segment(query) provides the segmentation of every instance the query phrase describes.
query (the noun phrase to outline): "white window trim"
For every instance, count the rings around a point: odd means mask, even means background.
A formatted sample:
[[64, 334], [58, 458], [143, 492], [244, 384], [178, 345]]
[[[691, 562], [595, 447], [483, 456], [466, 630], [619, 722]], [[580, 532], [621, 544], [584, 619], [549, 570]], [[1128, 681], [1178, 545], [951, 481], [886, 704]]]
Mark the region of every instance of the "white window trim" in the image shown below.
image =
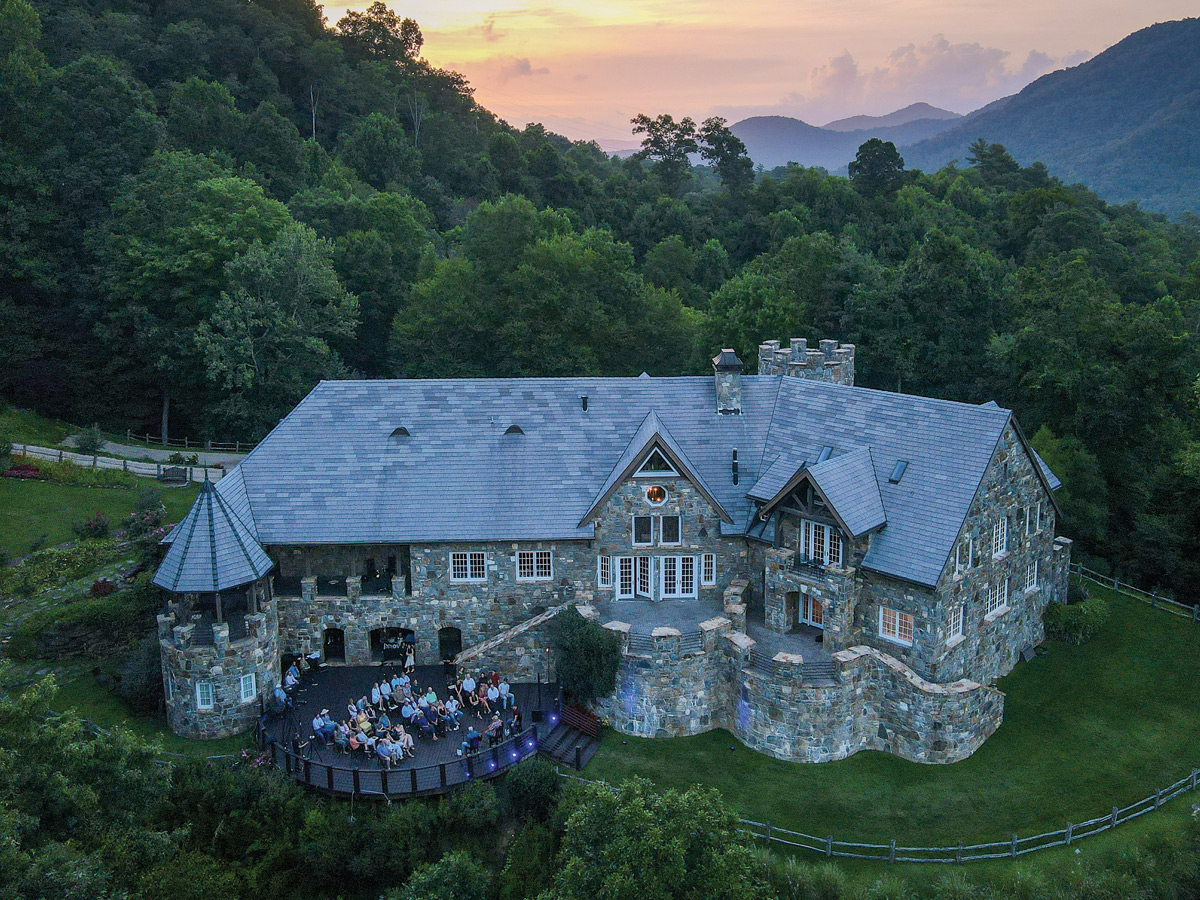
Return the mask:
[[[516, 578], [517, 582], [542, 582], [553, 581], [554, 575], [554, 566], [553, 551], [547, 550], [519, 550], [516, 555], [515, 564]], [[530, 557], [530, 564], [533, 575], [521, 576], [521, 559], [524, 555]], [[549, 556], [549, 574], [539, 574], [539, 560], [540, 556]]]
[[613, 557], [602, 555], [597, 558], [597, 586], [601, 589], [608, 589], [613, 587]]
[[[841, 566], [844, 560], [845, 542], [836, 526], [828, 525], [813, 520], [801, 518], [800, 522], [798, 555], [805, 559], [825, 565], [832, 565]], [[822, 529], [822, 553], [818, 556], [814, 556], [810, 553], [814, 543], [815, 529]], [[832, 538], [835, 534], [838, 539], [837, 543], [838, 551], [835, 557], [831, 552]]]
[[995, 524], [993, 528], [992, 549], [992, 558], [996, 559], [1004, 557], [1008, 552], [1008, 522], [1006, 514], [1000, 518]]
[[[1039, 562], [1035, 559], [1030, 567], [1027, 569], [1024, 588], [1025, 594], [1036, 592], [1040, 587], [1039, 570]], [[1032, 579], [1029, 578], [1032, 573]]]
[[[679, 473], [666, 456], [658, 447], [655, 447], [639, 465], [638, 469], [633, 475], [634, 478], [660, 478], [679, 477]], [[652, 471], [643, 469], [654, 455], [658, 455], [669, 468], [665, 470], [656, 470]]]
[[[992, 582], [986, 585], [985, 610], [985, 621], [990, 622], [1000, 617], [1009, 610], [1009, 589], [1008, 580], [1006, 576], [997, 582]], [[993, 607], [993, 588], [996, 588], [996, 595], [999, 599], [999, 604]]]
[[[683, 542], [682, 533], [682, 515], [675, 514], [667, 516], [656, 516], [659, 539], [659, 545], [670, 547], [682, 546]], [[669, 518], [678, 519], [678, 540], [674, 541], [669, 541], [665, 540], [663, 528], [663, 521]]]
[[[899, 626], [901, 616], [907, 616], [912, 622], [912, 628], [915, 638], [915, 619], [909, 614], [886, 607], [879, 607], [878, 632], [880, 638], [900, 646], [913, 647], [913, 640], [905, 640], [899, 636], [900, 631]], [[896, 634], [890, 634], [885, 630], [884, 621], [886, 611], [896, 615]]]
[[[654, 556], [636, 556], [634, 568], [634, 598], [654, 599], [656, 580], [654, 568]], [[641, 578], [645, 574], [645, 579]]]
[[[252, 672], [242, 675], [239, 681], [239, 695], [242, 703], [246, 703], [253, 702], [257, 697], [257, 683], [255, 673]], [[247, 679], [249, 679], [250, 690], [248, 695], [246, 690], [247, 684]]]
[[[658, 579], [659, 595], [661, 599], [695, 599], [698, 595], [698, 576], [696, 562], [696, 557], [689, 555], [658, 556]], [[690, 592], [683, 592], [682, 587], [684, 579], [683, 573], [684, 560], [690, 560], [692, 567], [692, 586]], [[676, 582], [676, 592], [668, 593], [666, 585], [668, 567], [673, 568]]]
[[702, 553], [701, 562], [701, 584], [704, 586], [712, 586], [716, 584], [716, 554], [711, 552]]
[[[634, 599], [636, 595], [636, 565], [632, 556], [615, 557], [614, 586], [615, 595], [617, 599]], [[622, 568], [627, 562], [629, 573], [629, 592], [622, 593]]]
[[[195, 690], [196, 700], [196, 708], [199, 710], [210, 710], [214, 708], [215, 704], [215, 692], [213, 683], [206, 681], [196, 682]], [[207, 688], [209, 700], [206, 704], [202, 699], [202, 688]]]
[[[487, 581], [487, 553], [483, 551], [450, 551], [448, 556], [449, 568], [449, 580], [453, 583], [483, 583]], [[454, 573], [454, 559], [457, 555], [465, 557], [465, 567], [467, 573], [465, 577], [456, 577]], [[472, 575], [472, 562], [475, 557], [482, 557], [483, 574], [480, 578]]]
[[[957, 548], [955, 556], [955, 575], [960, 576], [970, 571], [973, 567], [972, 565], [974, 553], [974, 542], [973, 535], [967, 535]], [[966, 557], [964, 562], [964, 549]]]
[[965, 612], [963, 604], [957, 603], [951, 607], [948, 625], [948, 634], [947, 647], [950, 648], [956, 646], [964, 640], [964, 626]]
[[[635, 547], [649, 547], [654, 545], [655, 521], [653, 516], [645, 515], [635, 515], [631, 517], [631, 545]], [[650, 531], [649, 540], [645, 542], [638, 542], [636, 535], [636, 525], [637, 519], [650, 519]]]

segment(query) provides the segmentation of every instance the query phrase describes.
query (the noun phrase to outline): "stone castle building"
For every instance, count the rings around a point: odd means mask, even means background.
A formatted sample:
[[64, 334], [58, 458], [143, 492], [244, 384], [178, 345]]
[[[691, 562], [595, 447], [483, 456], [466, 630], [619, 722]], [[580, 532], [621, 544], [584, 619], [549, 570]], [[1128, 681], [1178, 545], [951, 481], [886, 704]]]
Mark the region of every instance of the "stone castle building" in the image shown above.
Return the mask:
[[1008, 410], [856, 388], [853, 345], [795, 340], [760, 345], [757, 375], [747, 375], [733, 350], [715, 357], [713, 377], [322, 381], [225, 479], [205, 486], [185, 520], [168, 535], [169, 548], [154, 580], [169, 597], [159, 627], [170, 724], [180, 734], [209, 738], [248, 728], [291, 655], [319, 652], [329, 664], [365, 665], [388, 661], [404, 643], [414, 643], [420, 665], [451, 658], [468, 667], [500, 668], [517, 680], [553, 677], [545, 624], [571, 606], [619, 634], [623, 653], [616, 692], [596, 706], [623, 733], [662, 737], [725, 727], [750, 746], [780, 758], [820, 762], [872, 747], [926, 762], [952, 761], [972, 753], [1002, 720], [1004, 696], [991, 684], [1042, 639], [1045, 605], [1066, 596], [1070, 541], [1055, 537], [1057, 480], [1029, 445]]

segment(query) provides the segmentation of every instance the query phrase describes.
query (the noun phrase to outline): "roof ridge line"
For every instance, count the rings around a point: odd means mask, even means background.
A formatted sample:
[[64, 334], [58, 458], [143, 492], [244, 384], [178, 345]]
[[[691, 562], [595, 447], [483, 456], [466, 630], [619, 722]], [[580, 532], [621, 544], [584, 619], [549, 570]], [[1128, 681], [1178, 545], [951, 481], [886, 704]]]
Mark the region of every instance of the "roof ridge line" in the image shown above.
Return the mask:
[[[192, 527], [188, 529], [186, 537], [183, 546], [182, 559], [186, 559], [188, 550], [192, 541], [196, 526], [196, 522], [193, 518]], [[171, 583], [171, 592], [174, 593], [174, 589], [178, 584], [183, 572], [182, 560]], [[199, 503], [203, 494], [200, 494], [197, 498], [184, 520], [185, 523]], [[196, 517], [198, 520], [199, 514], [197, 511]]]
[[[256, 571], [255, 563], [248, 551], [236, 527], [232, 529], [235, 540], [252, 572]], [[217, 501], [220, 506], [221, 510], [231, 521], [235, 521], [245, 527], [241, 521], [232, 510], [227, 508], [223, 499], [214, 491]], [[220, 584], [215, 581], [214, 584]]]
[[216, 548], [215, 529], [215, 517], [212, 498], [213, 492], [212, 483], [206, 480], [202, 491], [202, 495], [208, 496], [208, 515], [210, 550], [210, 558], [212, 570], [212, 580], [214, 593], [219, 593], [219, 572]]

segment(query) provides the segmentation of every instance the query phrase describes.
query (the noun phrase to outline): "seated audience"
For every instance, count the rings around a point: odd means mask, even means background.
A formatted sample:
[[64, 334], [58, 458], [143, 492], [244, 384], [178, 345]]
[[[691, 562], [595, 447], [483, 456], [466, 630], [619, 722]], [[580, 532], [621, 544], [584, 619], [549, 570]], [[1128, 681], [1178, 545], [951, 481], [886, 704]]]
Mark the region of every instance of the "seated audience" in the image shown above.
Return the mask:
[[319, 739], [322, 744], [326, 744], [330, 742], [333, 736], [336, 727], [332, 721], [328, 716], [329, 709], [323, 709], [312, 719], [312, 724], [314, 735]]
[[478, 752], [480, 745], [481, 737], [475, 729], [474, 725], [470, 725], [459, 750], [457, 755], [461, 756], [467, 753], [473, 753]]
[[498, 688], [499, 698], [502, 709], [506, 709], [515, 704], [515, 697], [511, 692], [511, 688], [509, 684], [505, 679], [501, 679]]

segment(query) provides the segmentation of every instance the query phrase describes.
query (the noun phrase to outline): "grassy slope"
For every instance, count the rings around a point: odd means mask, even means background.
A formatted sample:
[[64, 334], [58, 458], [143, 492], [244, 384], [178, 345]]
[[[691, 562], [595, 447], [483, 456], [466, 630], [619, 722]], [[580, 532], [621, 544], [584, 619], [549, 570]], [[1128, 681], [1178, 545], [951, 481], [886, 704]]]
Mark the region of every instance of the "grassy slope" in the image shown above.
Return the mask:
[[[72, 539], [71, 524], [93, 513], [103, 512], [114, 525], [132, 512], [137, 491], [131, 489], [72, 486], [0, 478], [0, 546], [15, 555], [26, 553], [32, 541], [44, 534], [48, 535], [48, 544], [53, 545]], [[191, 486], [164, 490], [163, 495], [169, 523], [179, 521], [193, 502], [199, 488]], [[131, 485], [153, 486], [154, 481], [130, 476]]]
[[1005, 722], [971, 758], [951, 766], [921, 766], [878, 752], [864, 752], [842, 761], [820, 765], [791, 764], [767, 758], [743, 747], [725, 731], [671, 740], [641, 740], [610, 734], [584, 776], [614, 780], [630, 774], [642, 774], [667, 787], [702, 782], [719, 788], [731, 804], [749, 818], [818, 835], [832, 833], [842, 840], [928, 844], [990, 839], [1054, 829], [1144, 797], [1200, 764], [1200, 718], [1194, 714], [1200, 673], [1200, 628], [1125, 598], [1112, 597], [1113, 616], [1101, 636], [1085, 647], [1051, 645], [1051, 652], [1020, 666], [998, 685], [1007, 693]]

